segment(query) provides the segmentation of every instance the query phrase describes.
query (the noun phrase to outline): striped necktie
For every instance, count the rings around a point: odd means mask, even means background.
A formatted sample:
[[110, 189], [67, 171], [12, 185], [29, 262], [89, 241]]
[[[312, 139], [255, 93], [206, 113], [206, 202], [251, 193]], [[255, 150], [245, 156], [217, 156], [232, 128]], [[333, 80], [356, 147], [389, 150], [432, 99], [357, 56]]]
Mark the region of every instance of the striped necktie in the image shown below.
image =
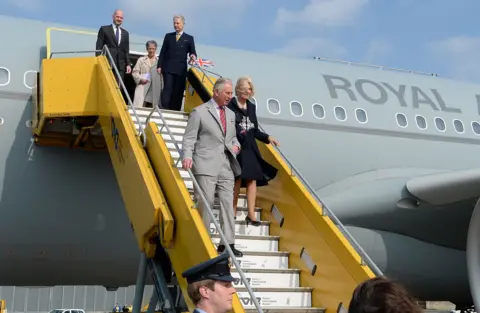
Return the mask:
[[222, 126], [224, 133], [226, 133], [226, 120], [225, 109], [222, 105], [220, 108], [219, 106], [220, 112], [220, 118]]

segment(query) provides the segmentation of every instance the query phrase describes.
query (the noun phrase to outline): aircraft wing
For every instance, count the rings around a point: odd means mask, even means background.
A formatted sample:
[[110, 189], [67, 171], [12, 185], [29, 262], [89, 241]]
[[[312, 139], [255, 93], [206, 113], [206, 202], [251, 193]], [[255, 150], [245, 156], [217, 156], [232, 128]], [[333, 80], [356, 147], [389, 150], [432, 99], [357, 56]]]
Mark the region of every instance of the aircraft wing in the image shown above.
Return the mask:
[[406, 184], [407, 190], [413, 195], [421, 200], [433, 205], [443, 205], [480, 196], [480, 168], [473, 169], [458, 171], [452, 171], [411, 178]]

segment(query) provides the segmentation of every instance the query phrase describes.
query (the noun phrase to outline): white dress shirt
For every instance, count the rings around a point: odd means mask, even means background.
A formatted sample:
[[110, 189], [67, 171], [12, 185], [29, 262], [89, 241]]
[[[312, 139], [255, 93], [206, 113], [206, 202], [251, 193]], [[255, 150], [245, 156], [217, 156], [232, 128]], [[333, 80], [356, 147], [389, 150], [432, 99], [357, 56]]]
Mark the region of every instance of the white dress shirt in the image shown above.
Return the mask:
[[[120, 26], [119, 24], [118, 29], [118, 33], [119, 39], [117, 44], [120, 45], [121, 40], [122, 36], [121, 24]], [[114, 30], [114, 36], [117, 29], [117, 26], [114, 24], [112, 24], [113, 32]]]
[[[217, 112], [219, 119], [220, 117], [220, 106], [215, 102], [216, 101], [212, 99], [210, 100], [213, 105], [214, 103], [215, 109], [216, 107], [216, 112]], [[226, 115], [226, 112], [225, 113]]]

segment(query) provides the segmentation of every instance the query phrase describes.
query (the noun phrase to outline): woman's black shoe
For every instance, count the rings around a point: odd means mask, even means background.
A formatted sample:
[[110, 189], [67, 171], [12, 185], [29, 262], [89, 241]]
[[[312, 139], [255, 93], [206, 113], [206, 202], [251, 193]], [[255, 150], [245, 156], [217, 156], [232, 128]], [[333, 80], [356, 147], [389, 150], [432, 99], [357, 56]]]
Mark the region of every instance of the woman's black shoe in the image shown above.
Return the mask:
[[259, 221], [253, 221], [249, 216], [245, 217], [245, 221], [247, 226], [247, 228], [249, 223], [254, 226], [257, 227], [261, 225], [261, 222]]

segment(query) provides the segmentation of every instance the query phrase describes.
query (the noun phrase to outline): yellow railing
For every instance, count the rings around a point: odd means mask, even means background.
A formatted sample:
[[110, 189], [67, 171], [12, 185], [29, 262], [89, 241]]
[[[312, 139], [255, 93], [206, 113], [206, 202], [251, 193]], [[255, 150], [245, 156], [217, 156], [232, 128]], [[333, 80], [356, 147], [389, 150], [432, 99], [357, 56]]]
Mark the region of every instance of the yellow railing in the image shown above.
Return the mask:
[[[352, 292], [359, 283], [367, 279], [381, 274], [381, 272], [336, 217], [317, 197], [314, 191], [302, 177], [298, 170], [294, 167], [277, 147], [258, 142], [263, 158], [278, 169], [277, 177], [270, 182], [268, 186], [258, 188], [257, 195], [257, 203], [262, 209], [262, 219], [271, 221], [270, 231], [272, 235], [280, 236], [279, 249], [290, 252], [290, 266], [302, 270], [300, 278], [302, 285], [314, 288], [312, 294], [312, 304], [316, 307], [323, 307], [333, 311], [338, 308], [339, 302], [348, 303]], [[200, 68], [195, 68], [190, 78], [199, 80], [208, 79], [208, 83], [202, 84], [205, 92], [211, 96], [214, 79]], [[203, 102], [198, 92], [188, 95], [186, 107], [192, 108]], [[198, 82], [189, 82], [190, 87]]]
[[[168, 204], [175, 218], [175, 227], [176, 227], [174, 244], [167, 249], [179, 282], [181, 288], [184, 295], [187, 295], [187, 285], [186, 280], [182, 278], [181, 273], [192, 266], [204, 260], [210, 259], [218, 255], [213, 244], [207, 229], [198, 211], [194, 209], [195, 205], [177, 168], [170, 152], [156, 124], [151, 121], [146, 127], [147, 145], [146, 149], [149, 156], [158, 179], [165, 193]], [[244, 313], [243, 307], [236, 295], [234, 298], [232, 312], [237, 313]], [[191, 311], [195, 307], [188, 297], [184, 297]], [[187, 245], [187, 241], [194, 244]]]
[[52, 28], [47, 28], [46, 33], [46, 50], [47, 58], [51, 58], [52, 52], [53, 54], [51, 47], [51, 32], [54, 31], [64, 32], [71, 33], [79, 34], [92, 35], [96, 35], [96, 33], [92, 32], [76, 30], [60, 28], [50, 27]]

